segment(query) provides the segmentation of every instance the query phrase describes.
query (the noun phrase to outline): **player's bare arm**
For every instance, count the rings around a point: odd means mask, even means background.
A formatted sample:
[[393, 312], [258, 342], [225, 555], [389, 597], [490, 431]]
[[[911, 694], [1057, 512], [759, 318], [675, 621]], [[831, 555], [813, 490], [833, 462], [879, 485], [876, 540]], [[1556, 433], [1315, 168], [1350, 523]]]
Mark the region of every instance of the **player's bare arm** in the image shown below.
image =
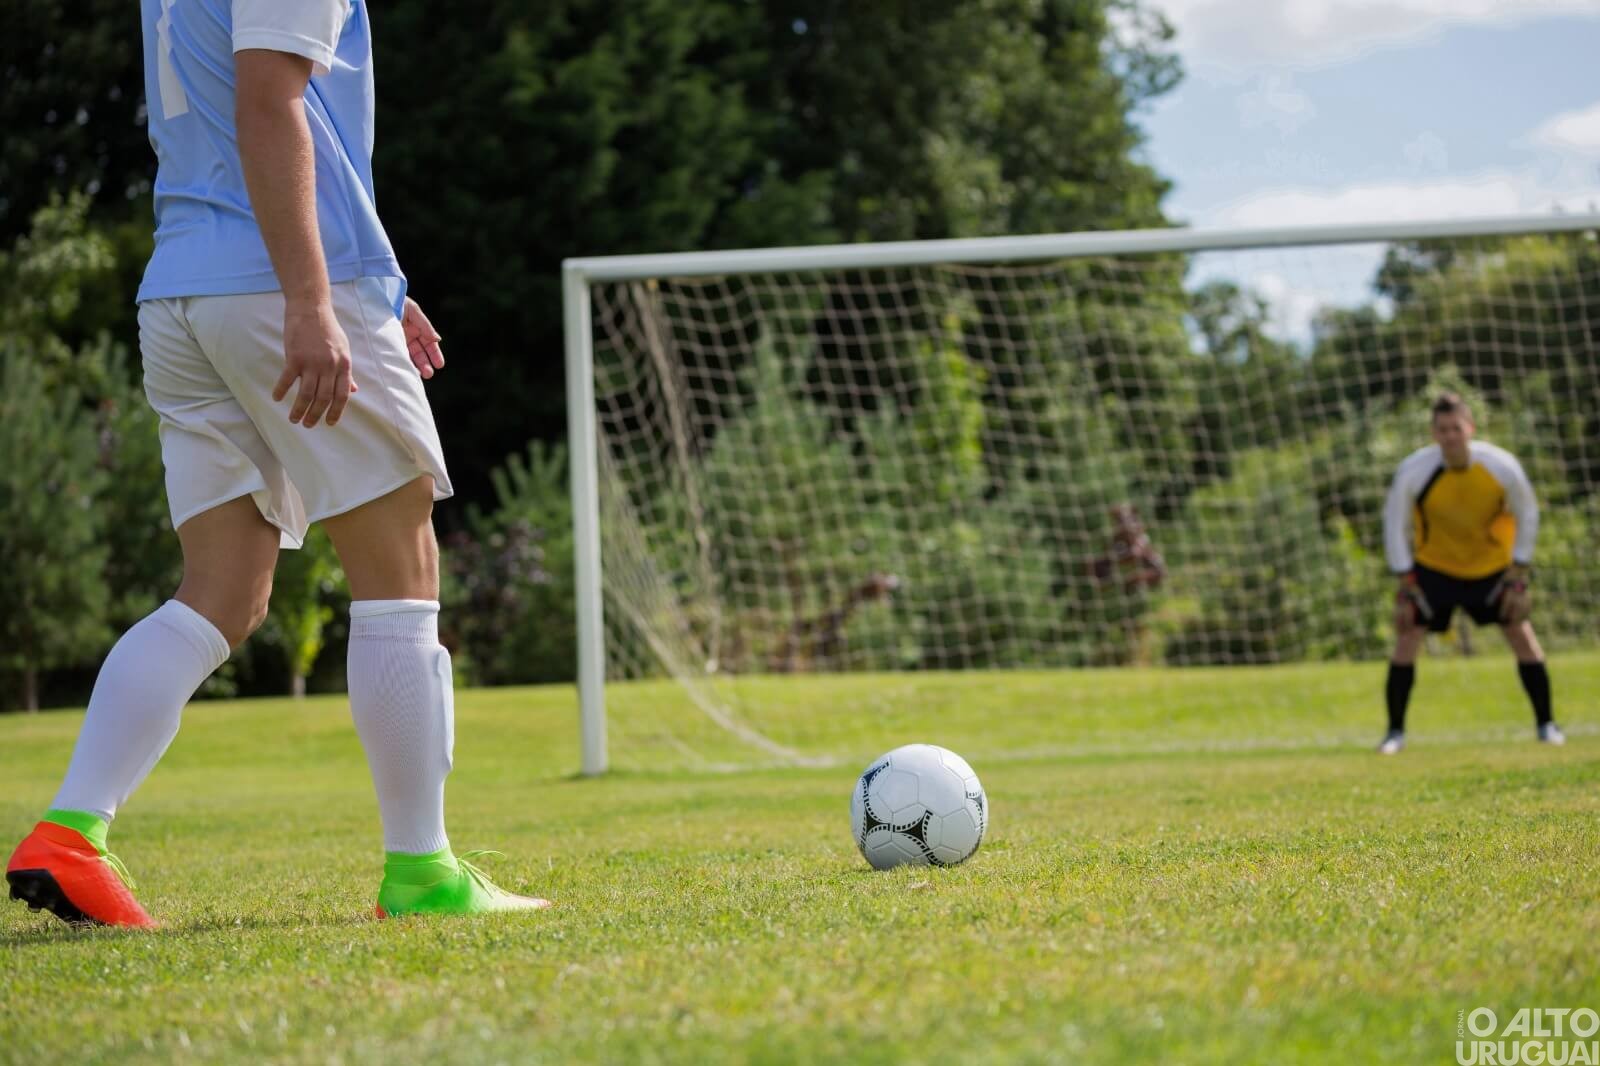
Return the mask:
[[299, 381], [288, 419], [310, 429], [325, 417], [329, 426], [337, 424], [355, 387], [348, 340], [335, 315], [317, 219], [313, 144], [305, 114], [304, 94], [313, 70], [309, 58], [265, 49], [245, 49], [236, 54], [236, 125], [240, 155], [252, 208], [285, 298], [284, 370], [273, 391], [273, 400], [281, 402]]

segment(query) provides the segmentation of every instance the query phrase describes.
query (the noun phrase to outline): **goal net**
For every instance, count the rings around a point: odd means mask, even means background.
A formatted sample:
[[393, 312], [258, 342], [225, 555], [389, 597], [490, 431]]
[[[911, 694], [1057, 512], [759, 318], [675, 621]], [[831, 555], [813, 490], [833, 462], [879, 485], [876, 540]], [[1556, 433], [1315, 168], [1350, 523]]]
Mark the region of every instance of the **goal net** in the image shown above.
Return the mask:
[[[1158, 668], [1382, 658], [1391, 646], [1392, 583], [1383, 559], [1381, 505], [1398, 461], [1428, 441], [1428, 402], [1442, 388], [1467, 396], [1483, 438], [1519, 455], [1541, 499], [1536, 622], [1547, 646], [1596, 643], [1600, 519], [1600, 254], [1590, 217], [1219, 235], [1179, 231], [574, 261], [568, 265], [569, 372], [580, 375], [574, 436], [581, 551], [585, 507], [598, 516], [585, 714], [598, 713], [601, 647], [604, 679], [675, 678], [712, 727], [775, 759], [798, 756], [757, 729], [751, 702], [782, 690], [773, 680], [797, 673], [1099, 667]], [[1471, 651], [1469, 636], [1445, 636], [1449, 650]]]

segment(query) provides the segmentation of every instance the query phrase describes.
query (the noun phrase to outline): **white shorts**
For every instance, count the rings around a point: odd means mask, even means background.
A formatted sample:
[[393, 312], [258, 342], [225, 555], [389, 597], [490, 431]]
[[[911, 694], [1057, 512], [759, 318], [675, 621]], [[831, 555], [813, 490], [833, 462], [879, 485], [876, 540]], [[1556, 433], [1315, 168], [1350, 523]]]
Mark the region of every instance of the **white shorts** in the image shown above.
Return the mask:
[[279, 292], [158, 299], [140, 304], [138, 318], [146, 395], [158, 415], [169, 505], [174, 528], [198, 514], [238, 497], [251, 495], [264, 518], [280, 530], [283, 547], [300, 547], [310, 523], [351, 510], [427, 474], [433, 477], [435, 500], [453, 495], [438, 435], [419, 373], [409, 357], [403, 329], [381, 279], [365, 278], [332, 286], [333, 309], [348, 338], [357, 386], [338, 424], [307, 429], [288, 422], [295, 386], [280, 404], [270, 394], [283, 369], [283, 295]]

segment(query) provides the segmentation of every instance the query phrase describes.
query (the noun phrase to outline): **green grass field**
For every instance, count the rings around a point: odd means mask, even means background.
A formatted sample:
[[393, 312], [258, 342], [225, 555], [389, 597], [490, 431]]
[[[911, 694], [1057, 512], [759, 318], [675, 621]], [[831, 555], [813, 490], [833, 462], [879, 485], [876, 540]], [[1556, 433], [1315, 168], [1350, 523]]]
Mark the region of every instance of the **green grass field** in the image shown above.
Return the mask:
[[[486, 865], [503, 884], [556, 898], [554, 912], [492, 919], [377, 922], [370, 917], [381, 861], [376, 810], [346, 707], [337, 699], [196, 705], [165, 762], [123, 812], [111, 837], [163, 932], [76, 931], [12, 902], [0, 910], [0, 1060], [10, 1062], [1081, 1062], [1453, 1062], [1458, 1010], [1600, 1006], [1600, 654], [1558, 656], [1551, 665], [1567, 747], [1540, 747], [1508, 656], [1424, 662], [1413, 708], [1411, 750], [1389, 761], [1371, 753], [1381, 734], [1381, 664], [1223, 671], [885, 676], [751, 682], [740, 695], [752, 721], [781, 742], [837, 760], [828, 769], [727, 768], [754, 758], [708, 725], [671, 684], [620, 686], [610, 695], [619, 772], [601, 780], [575, 780], [575, 700], [569, 688], [462, 692], [449, 808], [454, 845], [507, 851]], [[983, 851], [955, 870], [869, 871], [848, 836], [847, 799], [857, 773], [878, 752], [911, 740], [944, 744], [968, 756], [988, 790], [994, 818]], [[18, 839], [51, 798], [82, 716], [0, 717], [0, 835]]]

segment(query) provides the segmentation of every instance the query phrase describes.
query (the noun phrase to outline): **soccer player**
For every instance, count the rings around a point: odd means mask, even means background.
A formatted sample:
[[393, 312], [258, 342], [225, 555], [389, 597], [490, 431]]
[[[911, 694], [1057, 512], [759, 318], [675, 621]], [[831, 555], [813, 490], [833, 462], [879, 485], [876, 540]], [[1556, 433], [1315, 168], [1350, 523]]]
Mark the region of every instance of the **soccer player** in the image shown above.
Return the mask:
[[137, 297], [146, 394], [159, 416], [168, 498], [185, 565], [176, 595], [122, 636], [102, 665], [64, 782], [45, 816], [15, 850], [6, 869], [12, 895], [67, 920], [140, 927], [153, 925], [107, 847], [108, 825], [174, 739], [185, 702], [265, 618], [277, 552], [300, 545], [310, 522], [322, 522], [337, 549], [352, 592], [347, 684], [353, 716], [375, 784], [387, 852], [377, 914], [538, 909], [548, 902], [506, 893], [452, 852], [443, 823], [444, 783], [452, 764], [453, 716], [451, 659], [437, 638], [438, 561], [431, 506], [452, 493], [423, 382], [444, 366], [438, 335], [413, 299], [374, 206], [371, 165], [374, 96], [367, 0], [141, 0], [149, 135], [157, 156], [155, 246]]
[[1475, 427], [1468, 405], [1455, 393], [1443, 393], [1432, 406], [1432, 434], [1436, 443], [1409, 455], [1398, 467], [1385, 507], [1385, 540], [1388, 563], [1399, 580], [1395, 612], [1396, 645], [1387, 676], [1388, 731], [1378, 750], [1391, 756], [1404, 748], [1406, 709], [1415, 676], [1415, 661], [1428, 632], [1445, 633], [1458, 606], [1478, 625], [1499, 624], [1517, 659], [1520, 678], [1534, 709], [1538, 740], [1559, 746], [1566, 738], [1552, 718], [1551, 687], [1543, 653], [1528, 618], [1531, 602], [1528, 586], [1539, 520], [1538, 506], [1530, 482], [1517, 460], [1503, 449], [1473, 439]]

